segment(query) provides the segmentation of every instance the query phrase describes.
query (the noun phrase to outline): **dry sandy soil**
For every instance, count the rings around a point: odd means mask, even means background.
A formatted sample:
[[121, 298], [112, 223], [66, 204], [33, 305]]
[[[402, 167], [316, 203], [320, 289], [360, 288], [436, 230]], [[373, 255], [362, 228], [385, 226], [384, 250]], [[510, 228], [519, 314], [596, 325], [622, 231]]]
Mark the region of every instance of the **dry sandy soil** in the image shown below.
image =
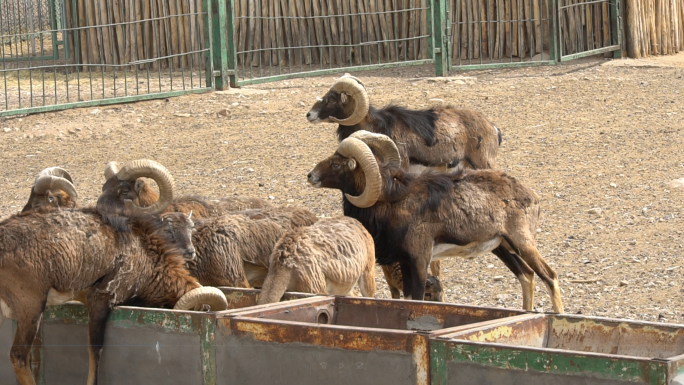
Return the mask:
[[[433, 69], [429, 66], [357, 73], [364, 81], [375, 106], [394, 102], [418, 109], [443, 101], [483, 111], [505, 133], [498, 165], [536, 191], [542, 198], [541, 220], [537, 235], [540, 251], [560, 275], [566, 312], [684, 323], [682, 292], [684, 281], [684, 188], [669, 187], [668, 182], [684, 177], [682, 137], [684, 113], [684, 60], [680, 57], [655, 60], [613, 62], [595, 59], [551, 67], [459, 73], [466, 78], [432, 82]], [[323, 95], [337, 76], [325, 76], [260, 85], [232, 93], [212, 93], [115, 106], [81, 109], [5, 119], [0, 122], [1, 167], [0, 172], [0, 218], [19, 211], [27, 199], [34, 178], [42, 168], [59, 165], [71, 170], [83, 205], [94, 204], [102, 183], [104, 163], [150, 157], [166, 165], [176, 177], [179, 194], [201, 194], [214, 197], [236, 194], [267, 198], [277, 204], [303, 206], [324, 217], [341, 214], [341, 197], [337, 191], [310, 188], [305, 177], [314, 164], [333, 153], [336, 143], [333, 124], [309, 125], [304, 116], [316, 97]], [[447, 301], [490, 306], [521, 307], [521, 290], [515, 277], [492, 255], [473, 260], [450, 260], [445, 263], [444, 281]], [[539, 280], [534, 307], [550, 310], [550, 300]], [[389, 296], [378, 268], [379, 296]], [[226, 108], [228, 117], [216, 114]]]

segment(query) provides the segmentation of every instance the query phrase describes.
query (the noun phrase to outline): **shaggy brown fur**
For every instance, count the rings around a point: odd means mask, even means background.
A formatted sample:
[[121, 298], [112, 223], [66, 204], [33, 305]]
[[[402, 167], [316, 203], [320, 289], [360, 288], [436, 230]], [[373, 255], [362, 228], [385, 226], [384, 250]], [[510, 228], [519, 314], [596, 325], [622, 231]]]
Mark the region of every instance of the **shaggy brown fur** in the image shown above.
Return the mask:
[[[481, 113], [474, 110], [458, 108], [450, 105], [434, 107], [426, 110], [413, 110], [391, 105], [379, 109], [371, 106], [365, 120], [353, 126], [339, 126], [337, 131], [339, 142], [357, 131], [364, 130], [389, 136], [397, 144], [405, 169], [411, 164], [436, 167], [447, 167], [466, 166], [477, 169], [496, 168], [495, 160], [501, 140], [501, 132]], [[341, 119], [348, 117], [354, 112], [355, 102], [349, 98], [342, 98], [338, 92], [330, 90], [321, 100], [316, 102], [306, 116], [311, 119], [312, 115], [317, 116], [315, 122], [330, 122], [329, 117]]]
[[[404, 288], [403, 283], [403, 279], [401, 271], [401, 267], [399, 263], [392, 263], [394, 264], [381, 266], [392, 297], [393, 299], [401, 299], [401, 293]], [[432, 301], [443, 302], [443, 290], [439, 276], [427, 274], [424, 298], [425, 301]], [[433, 269], [433, 264], [430, 265], [433, 274], [435, 274], [435, 269]]]
[[[411, 293], [411, 298], [423, 298], [428, 264], [432, 257], [433, 245], [452, 245], [448, 253], [443, 253], [438, 259], [455, 256], [473, 257], [492, 251], [517, 275], [523, 289], [523, 308], [531, 311], [534, 292], [534, 272], [540, 277], [550, 292], [554, 311], [563, 312], [557, 275], [537, 251], [535, 238], [539, 212], [539, 196], [512, 177], [500, 171], [488, 170], [471, 170], [466, 172], [440, 173], [430, 170], [418, 174], [404, 171], [399, 165], [386, 164], [377, 158], [384, 187], [379, 200], [370, 208], [360, 208], [353, 205], [344, 196], [343, 201], [344, 214], [360, 221], [374, 237], [377, 262], [382, 265], [400, 262], [404, 281], [404, 293]], [[344, 193], [359, 196], [365, 188], [365, 175], [357, 163], [337, 153], [319, 163], [309, 175], [309, 182], [315, 186], [339, 189]]]
[[111, 307], [129, 302], [142, 303], [149, 306], [171, 307], [185, 293], [200, 286], [184, 267], [184, 257], [195, 254], [191, 241], [192, 222], [183, 214], [170, 214], [163, 217], [144, 216], [129, 218], [111, 217], [103, 218], [96, 210], [55, 210], [45, 213], [29, 212], [9, 217], [0, 223], [0, 308], [5, 317], [18, 320], [10, 358], [21, 385], [35, 385], [29, 363], [29, 353], [44, 309], [50, 298], [85, 298], [89, 317], [90, 370], [88, 384], [96, 383], [97, 365], [104, 340], [105, 323]]
[[347, 217], [320, 220], [311, 226], [299, 228], [286, 233], [275, 247], [270, 257], [270, 265], [258, 303], [262, 304], [278, 302], [286, 291], [291, 291], [320, 294], [349, 295], [357, 282], [363, 296], [373, 297], [375, 293], [375, 255], [372, 237], [357, 220]]
[[295, 208], [268, 208], [248, 210], [197, 221], [193, 241], [198, 257], [187, 265], [193, 276], [197, 277], [202, 285], [242, 287], [261, 287], [269, 266], [269, 258], [277, 241], [289, 230], [302, 226], [308, 226], [316, 222], [317, 218], [307, 210]]

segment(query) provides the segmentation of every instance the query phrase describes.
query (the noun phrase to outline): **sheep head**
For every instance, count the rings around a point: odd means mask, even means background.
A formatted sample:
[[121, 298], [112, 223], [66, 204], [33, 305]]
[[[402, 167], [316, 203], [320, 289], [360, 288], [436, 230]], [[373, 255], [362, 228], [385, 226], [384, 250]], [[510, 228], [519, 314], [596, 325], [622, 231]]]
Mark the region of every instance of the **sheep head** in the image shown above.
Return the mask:
[[191, 218], [193, 213], [187, 215], [182, 213], [174, 212], [160, 215], [161, 222], [156, 235], [160, 237], [165, 245], [172, 245], [175, 254], [181, 255], [186, 261], [194, 260], [196, 256], [196, 251], [192, 242], [192, 237], [195, 226]]
[[430, 301], [443, 302], [443, 290], [440, 279], [436, 276], [428, 275], [426, 282], [424, 298], [425, 301]]
[[[339, 144], [337, 151], [330, 157], [318, 163], [308, 175], [308, 181], [315, 187], [335, 188], [344, 192], [347, 199], [354, 205], [361, 208], [371, 207], [381, 198], [383, 181], [381, 176], [379, 162], [393, 163], [400, 164], [401, 160], [396, 146], [390, 138], [384, 135], [372, 133], [365, 131], [357, 131]], [[373, 151], [377, 154], [377, 158]]]
[[359, 79], [348, 74], [345, 74], [333, 85], [323, 98], [317, 101], [306, 115], [309, 122], [314, 123], [326, 122], [333, 123], [337, 123], [344, 126], [353, 126], [359, 123], [365, 119], [368, 113], [370, 105], [367, 93], [363, 85]]
[[[164, 211], [171, 202], [173, 198], [174, 181], [167, 169], [157, 162], [150, 160], [137, 160], [126, 164], [121, 168], [117, 162], [110, 162], [105, 169], [106, 181], [102, 188], [102, 193], [97, 202], [98, 211], [109, 213], [141, 213], [158, 214]], [[137, 179], [145, 177], [153, 179], [159, 187], [159, 195], [154, 192], [147, 182]]]
[[73, 180], [67, 171], [58, 167], [50, 167], [40, 172], [33, 185], [29, 199], [22, 212], [39, 209], [47, 207], [58, 208], [68, 208], [75, 207], [78, 195], [73, 184]]

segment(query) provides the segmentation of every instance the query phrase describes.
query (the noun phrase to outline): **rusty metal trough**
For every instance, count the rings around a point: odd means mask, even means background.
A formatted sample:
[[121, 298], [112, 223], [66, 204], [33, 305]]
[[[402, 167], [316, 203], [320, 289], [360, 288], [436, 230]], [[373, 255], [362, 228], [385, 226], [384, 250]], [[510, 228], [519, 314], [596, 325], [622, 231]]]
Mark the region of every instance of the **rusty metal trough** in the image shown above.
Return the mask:
[[522, 311], [423, 302], [343, 297], [315, 297], [259, 307], [239, 312], [219, 313], [216, 328], [216, 385], [263, 384], [338, 384], [369, 383], [392, 384], [428, 384], [430, 368], [428, 345], [430, 335], [472, 327], [501, 322], [501, 318], [520, 315]]
[[[217, 312], [186, 312], [170, 310], [120, 306], [113, 310], [108, 320], [105, 341], [106, 346], [102, 353], [99, 379], [102, 384], [177, 384], [181, 385], [200, 384], [214, 384], [215, 375], [214, 352], [214, 332]], [[88, 369], [87, 336], [87, 315], [85, 307], [80, 304], [67, 304], [47, 308], [43, 316], [43, 321], [32, 352], [32, 368], [38, 384], [51, 385], [86, 384]], [[14, 383], [15, 375], [8, 357], [13, 337], [12, 322], [7, 321], [0, 330], [0, 343], [7, 354], [0, 358], [0, 384]], [[221, 313], [228, 314], [256, 305], [260, 290], [248, 289], [221, 288], [226, 295], [230, 310]], [[313, 297], [310, 293], [286, 293], [283, 300]]]
[[527, 319], [508, 320], [478, 328], [437, 336], [430, 341], [431, 367], [431, 380], [433, 385], [451, 385], [468, 384], [495, 385], [515, 384], [538, 385], [546, 384], [565, 385], [603, 384], [610, 385], [626, 384], [677, 385], [684, 384], [684, 326], [567, 315], [538, 315]]

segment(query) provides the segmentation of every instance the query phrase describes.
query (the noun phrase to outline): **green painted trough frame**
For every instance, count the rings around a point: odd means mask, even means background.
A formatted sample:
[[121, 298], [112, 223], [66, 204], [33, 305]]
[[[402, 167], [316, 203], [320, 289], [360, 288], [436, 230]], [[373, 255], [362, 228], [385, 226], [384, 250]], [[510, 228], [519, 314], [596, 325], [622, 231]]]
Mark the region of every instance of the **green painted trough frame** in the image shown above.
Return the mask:
[[625, 384], [684, 385], [684, 326], [569, 315], [537, 315], [524, 320], [505, 320], [497, 324], [433, 337], [430, 343], [432, 385], [454, 385], [461, 384], [496, 385], [516, 384], [537, 385], [586, 385], [591, 384], [614, 385]]
[[[105, 338], [105, 345], [100, 362], [99, 379], [101, 383], [110, 385], [117, 384], [214, 385], [216, 380], [214, 333], [218, 312], [200, 312], [120, 306], [113, 309], [108, 320]], [[87, 312], [83, 305], [75, 303], [47, 308], [32, 352], [31, 365], [38, 385], [69, 385], [86, 383], [89, 363], [87, 349]], [[0, 360], [0, 384], [13, 383], [15, 375], [8, 357], [13, 337], [13, 322], [5, 322], [0, 330], [0, 343], [6, 353]], [[222, 288], [229, 303], [229, 310], [221, 313], [225, 315], [256, 305], [260, 290], [249, 289]], [[312, 297], [314, 295], [299, 293], [286, 293], [283, 300]]]
[[324, 383], [328, 385], [369, 384], [429, 384], [430, 366], [428, 343], [431, 335], [443, 329], [457, 327], [461, 330], [501, 321], [502, 318], [520, 316], [523, 311], [457, 305], [451, 304], [349, 297], [315, 297], [248, 309], [240, 312], [219, 313], [216, 328], [216, 385], [291, 384], [305, 385]]

